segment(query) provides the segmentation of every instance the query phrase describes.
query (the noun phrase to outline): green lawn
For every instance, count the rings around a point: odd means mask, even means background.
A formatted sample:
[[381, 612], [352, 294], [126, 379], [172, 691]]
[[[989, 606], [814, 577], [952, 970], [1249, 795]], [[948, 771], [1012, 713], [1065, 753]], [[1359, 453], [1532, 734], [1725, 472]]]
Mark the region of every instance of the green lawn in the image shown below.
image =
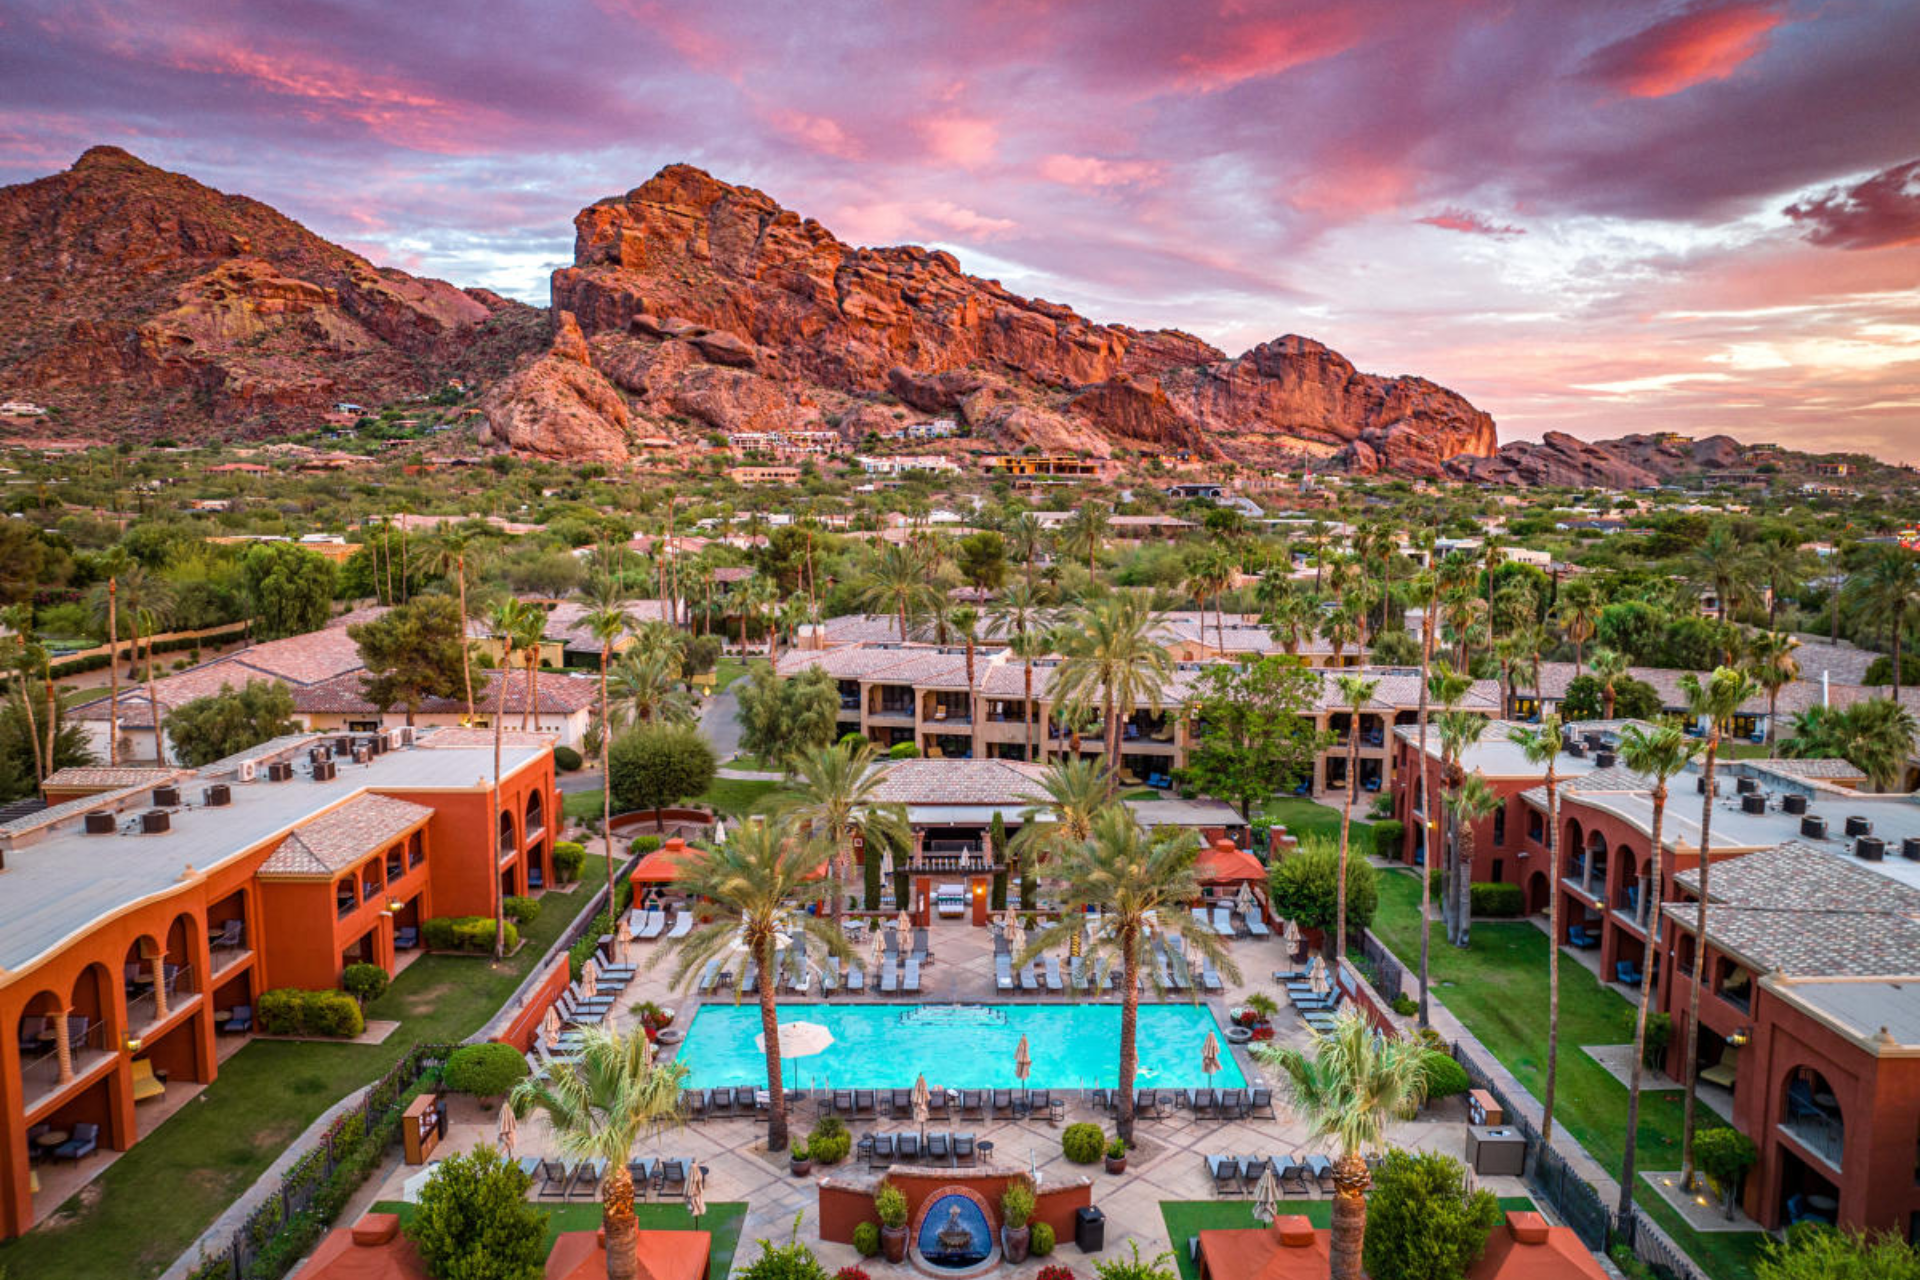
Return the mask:
[[715, 692], [723, 691], [732, 683], [746, 674], [749, 668], [747, 661], [731, 656], [724, 656], [717, 660], [715, 671]]
[[[1197, 1280], [1197, 1266], [1188, 1253], [1187, 1241], [1204, 1230], [1255, 1228], [1266, 1226], [1253, 1217], [1253, 1201], [1249, 1198], [1234, 1200], [1181, 1201], [1161, 1201], [1163, 1220], [1177, 1260], [1182, 1280]], [[1309, 1199], [1300, 1201], [1282, 1200], [1282, 1215], [1305, 1215], [1317, 1229], [1330, 1226], [1332, 1199]], [[1502, 1211], [1531, 1211], [1536, 1207], [1529, 1197], [1500, 1197]]]
[[[748, 1207], [744, 1202], [711, 1202], [696, 1227], [711, 1233], [709, 1276], [712, 1280], [721, 1280], [729, 1274]], [[548, 1212], [548, 1252], [560, 1233], [597, 1230], [602, 1222], [602, 1207], [598, 1202], [543, 1206]], [[642, 1230], [695, 1230], [696, 1226], [682, 1203], [647, 1204], [635, 1204], [635, 1215]], [[417, 1206], [401, 1202], [381, 1201], [372, 1205], [372, 1211], [398, 1214], [404, 1227], [415, 1214]]]
[[584, 822], [598, 820], [603, 817], [604, 789], [563, 793], [563, 816], [569, 821]]
[[[497, 964], [485, 958], [426, 955], [415, 961], [367, 1011], [370, 1019], [400, 1019], [403, 1025], [379, 1046], [255, 1040], [222, 1064], [217, 1079], [195, 1100], [138, 1142], [51, 1219], [26, 1235], [0, 1245], [0, 1270], [16, 1277], [142, 1277], [160, 1274], [324, 1109], [384, 1073], [418, 1041], [452, 1041], [472, 1034], [495, 1013], [566, 927], [585, 893], [547, 895], [544, 908], [515, 955]], [[604, 876], [604, 859], [589, 856], [581, 872], [584, 885]]]
[[[765, 780], [715, 778], [706, 791], [687, 802], [693, 805], [713, 809], [729, 818], [769, 812], [779, 797], [786, 794], [781, 782]], [[583, 821], [599, 819], [602, 815], [603, 798], [600, 790], [566, 793], [563, 804], [567, 818]]]
[[[1301, 839], [1310, 835], [1323, 836], [1337, 841], [1342, 817], [1341, 809], [1301, 797], [1290, 796], [1266, 802], [1261, 811], [1270, 822], [1285, 826], [1289, 834]], [[1366, 807], [1356, 800], [1354, 823], [1356, 830], [1366, 826], [1365, 817]]]
[[[1546, 1009], [1548, 1002], [1548, 939], [1532, 923], [1475, 922], [1466, 952], [1448, 946], [1436, 920], [1430, 949], [1432, 993], [1539, 1099], [1545, 1096]], [[1561, 968], [1561, 1026], [1555, 1118], [1603, 1168], [1618, 1171], [1623, 1160], [1627, 1089], [1578, 1046], [1629, 1043], [1633, 1037], [1634, 1006], [1573, 960], [1563, 957]], [[1751, 1264], [1764, 1237], [1761, 1233], [1695, 1233], [1644, 1183], [1636, 1188], [1636, 1200], [1715, 1278], [1734, 1280], [1751, 1276]], [[1642, 1172], [1680, 1168], [1682, 1093], [1672, 1089], [1642, 1093], [1636, 1168]], [[1372, 928], [1414, 973], [1418, 962], [1419, 880], [1412, 873], [1398, 872], [1380, 877], [1380, 908]], [[1703, 1126], [1721, 1123], [1712, 1111], [1703, 1109]]]

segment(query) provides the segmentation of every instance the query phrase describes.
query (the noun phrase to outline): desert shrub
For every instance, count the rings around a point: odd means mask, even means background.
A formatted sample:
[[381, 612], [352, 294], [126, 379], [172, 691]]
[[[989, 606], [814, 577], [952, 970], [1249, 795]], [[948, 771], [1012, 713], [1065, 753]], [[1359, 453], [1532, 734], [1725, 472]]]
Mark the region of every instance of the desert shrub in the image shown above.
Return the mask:
[[531, 1179], [493, 1149], [483, 1146], [469, 1154], [445, 1159], [422, 1192], [417, 1210], [405, 1232], [415, 1244], [430, 1275], [478, 1280], [540, 1280], [548, 1245], [546, 1212], [526, 1199]]
[[1036, 1222], [1030, 1227], [1029, 1252], [1032, 1256], [1044, 1257], [1052, 1252], [1056, 1243], [1055, 1233], [1052, 1226], [1044, 1222]]
[[529, 1072], [524, 1056], [510, 1045], [498, 1043], [462, 1045], [448, 1056], [442, 1074], [444, 1086], [450, 1091], [464, 1093], [476, 1098], [490, 1098], [504, 1095]]
[[906, 1223], [908, 1208], [904, 1193], [888, 1182], [883, 1182], [874, 1195], [875, 1212], [882, 1226], [889, 1227], [902, 1226]]
[[662, 847], [663, 841], [659, 835], [644, 835], [634, 839], [629, 846], [630, 853], [637, 856], [643, 855], [656, 851]]
[[1062, 1147], [1064, 1156], [1073, 1163], [1088, 1164], [1100, 1161], [1107, 1143], [1103, 1131], [1098, 1124], [1083, 1122], [1069, 1125], [1062, 1134]]
[[835, 1116], [825, 1116], [813, 1127], [807, 1139], [807, 1144], [813, 1160], [822, 1164], [835, 1164], [846, 1158], [852, 1147], [852, 1136], [843, 1121]]
[[1001, 1201], [1002, 1218], [1006, 1226], [1014, 1230], [1027, 1226], [1036, 1205], [1036, 1197], [1032, 1185], [1023, 1177], [1009, 1184], [1002, 1194]]
[[854, 1227], [852, 1242], [857, 1252], [864, 1258], [870, 1258], [878, 1255], [881, 1251], [880, 1228], [876, 1222], [864, 1221]]
[[570, 882], [578, 878], [585, 859], [585, 847], [577, 842], [559, 841], [553, 847], [551, 858], [557, 879], [561, 882]]
[[359, 1035], [364, 1029], [364, 1021], [358, 1001], [352, 996], [340, 990], [308, 991], [293, 988], [279, 988], [263, 993], [255, 1008], [263, 1031], [277, 1035], [306, 1035], [349, 1038]]
[[739, 1271], [744, 1280], [830, 1280], [829, 1274], [806, 1243], [797, 1240], [797, 1227], [794, 1237], [784, 1244], [777, 1245], [766, 1239], [760, 1240], [761, 1254]]
[[1394, 997], [1390, 1005], [1394, 1013], [1402, 1017], [1411, 1016], [1418, 1011], [1418, 1002], [1412, 997], [1402, 993]]
[[1472, 884], [1470, 888], [1471, 912], [1473, 916], [1498, 917], [1518, 917], [1524, 914], [1524, 895], [1520, 886], [1506, 883], [1490, 882]]
[[1404, 825], [1401, 821], [1393, 819], [1381, 819], [1372, 825], [1373, 850], [1376, 856], [1384, 859], [1397, 860], [1400, 856]]
[[1172, 1264], [1172, 1254], [1164, 1251], [1151, 1257], [1143, 1257], [1137, 1240], [1128, 1240], [1131, 1250], [1131, 1257], [1116, 1257], [1096, 1263], [1094, 1268], [1099, 1280], [1178, 1280], [1179, 1273]]
[[1453, 1096], [1466, 1092], [1471, 1086], [1465, 1070], [1453, 1057], [1444, 1053], [1429, 1050], [1423, 1057], [1422, 1067], [1426, 1083], [1426, 1090], [1428, 1098], [1439, 1098]]
[[383, 968], [375, 964], [358, 963], [347, 966], [342, 972], [341, 987], [363, 1006], [383, 994], [389, 984], [389, 976]]
[[503, 905], [503, 912], [508, 919], [522, 926], [531, 926], [537, 919], [541, 910], [541, 903], [530, 897], [516, 895], [505, 898]]
[[554, 749], [554, 759], [557, 768], [565, 772], [571, 772], [579, 770], [584, 763], [581, 754], [573, 748], [563, 745], [557, 745]]

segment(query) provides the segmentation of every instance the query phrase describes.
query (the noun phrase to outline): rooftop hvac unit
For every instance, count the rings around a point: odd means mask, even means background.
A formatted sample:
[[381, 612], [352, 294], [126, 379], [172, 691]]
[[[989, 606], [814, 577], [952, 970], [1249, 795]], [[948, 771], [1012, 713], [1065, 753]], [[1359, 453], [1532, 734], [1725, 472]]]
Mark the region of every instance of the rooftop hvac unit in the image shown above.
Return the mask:
[[1827, 820], [1823, 817], [1809, 814], [1802, 817], [1801, 828], [1801, 835], [1815, 839], [1824, 839], [1827, 835]]
[[181, 803], [179, 789], [174, 786], [169, 785], [153, 788], [152, 799], [154, 805], [160, 807], [178, 807]]
[[84, 826], [85, 832], [90, 835], [113, 834], [116, 829], [116, 819], [112, 812], [90, 812], [85, 815]]
[[1859, 836], [1855, 843], [1855, 854], [1859, 859], [1878, 862], [1883, 860], [1885, 851], [1885, 843], [1881, 838], [1872, 836]]
[[415, 739], [415, 728], [411, 726], [399, 726], [392, 731], [393, 747], [398, 748], [407, 748], [413, 746]]
[[1740, 797], [1743, 812], [1749, 814], [1764, 814], [1766, 810], [1766, 801], [1764, 796], [1756, 793], [1747, 793]]
[[151, 809], [141, 815], [140, 822], [142, 834], [160, 834], [170, 830], [170, 814], [164, 809]]
[[313, 766], [312, 774], [314, 782], [323, 782], [332, 780], [336, 776], [337, 768], [335, 764], [331, 759], [316, 762]]
[[1782, 801], [1783, 810], [1787, 813], [1793, 815], [1801, 815], [1806, 812], [1808, 801], [1806, 796], [1795, 793], [1790, 793], [1783, 796]]
[[317, 764], [331, 759], [333, 753], [331, 747], [326, 745], [320, 745], [310, 749], [309, 754], [310, 763]]
[[283, 782], [289, 780], [293, 777], [294, 771], [291, 764], [283, 761], [276, 761], [269, 764], [268, 769], [268, 780], [274, 782]]
[[1920, 837], [1910, 836], [1903, 839], [1901, 851], [1902, 856], [1905, 860], [1920, 862]]
[[[1696, 778], [1696, 789], [1699, 794], [1707, 794], [1707, 780], [1704, 774]], [[1720, 781], [1715, 778], [1713, 786], [1713, 794], [1718, 795], [1720, 792]]]
[[1872, 830], [1872, 822], [1864, 816], [1858, 815], [1848, 815], [1845, 820], [1844, 826], [1845, 834], [1849, 836], [1862, 836], [1870, 834]]
[[354, 748], [355, 743], [353, 737], [343, 735], [335, 739], [334, 744], [335, 753], [343, 755], [350, 754]]
[[231, 789], [225, 784], [214, 784], [205, 788], [203, 792], [203, 803], [208, 807], [220, 807], [229, 805], [231, 801]]
[[1597, 768], [1604, 769], [1613, 767], [1616, 762], [1616, 752], [1604, 749], [1595, 751], [1594, 761]]
[[1759, 788], [1758, 780], [1751, 777], [1743, 776], [1736, 779], [1736, 793], [1743, 795], [1757, 792]]
[[370, 752], [368, 747], [364, 745], [359, 745], [353, 748], [352, 757], [354, 763], [362, 765], [369, 763], [370, 757]]
[[1597, 731], [1591, 731], [1584, 734], [1585, 745], [1590, 749], [1597, 750], [1604, 746], [1606, 740], [1604, 733]]
[[239, 763], [237, 770], [237, 775], [240, 782], [247, 783], [255, 781], [257, 774], [257, 762], [253, 760], [246, 760]]
[[369, 739], [368, 745], [372, 754], [376, 755], [385, 753], [389, 747], [385, 734], [379, 734]]
[[1585, 759], [1588, 753], [1587, 745], [1583, 742], [1575, 742], [1568, 745], [1567, 754], [1574, 758]]

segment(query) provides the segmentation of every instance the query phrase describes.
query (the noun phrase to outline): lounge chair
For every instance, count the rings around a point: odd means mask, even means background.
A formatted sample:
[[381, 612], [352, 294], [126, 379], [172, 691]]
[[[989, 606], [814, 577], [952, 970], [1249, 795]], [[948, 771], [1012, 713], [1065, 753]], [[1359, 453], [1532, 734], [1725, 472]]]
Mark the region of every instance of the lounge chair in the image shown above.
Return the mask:
[[694, 922], [692, 912], [682, 909], [678, 914], [671, 929], [664, 936], [671, 940], [681, 939], [689, 936]]
[[715, 1118], [727, 1118], [733, 1114], [735, 1107], [735, 1089], [731, 1087], [718, 1087], [711, 1090], [708, 1112], [709, 1116]]
[[663, 1198], [671, 1194], [677, 1195], [684, 1192], [688, 1174], [688, 1161], [684, 1158], [669, 1158], [661, 1161], [658, 1177], [658, 1189]]
[[826, 1109], [828, 1114], [843, 1116], [850, 1116], [854, 1115], [853, 1094], [852, 1090], [833, 1090], [826, 1099]]
[[1016, 1118], [1015, 1104], [1011, 1090], [1001, 1090], [997, 1089], [992, 1091], [992, 1116], [997, 1119], [1003, 1118], [1010, 1119]]
[[757, 994], [759, 990], [760, 974], [758, 962], [749, 960], [742, 978], [740, 989], [744, 994]]
[[696, 988], [699, 994], [711, 994], [715, 992], [719, 979], [721, 967], [721, 962], [716, 959], [709, 961], [703, 969]]
[[976, 1138], [972, 1133], [961, 1133], [953, 1136], [952, 1143], [954, 1164], [962, 1166], [970, 1166], [976, 1164]]
[[1236, 1196], [1242, 1193], [1239, 1162], [1236, 1157], [1220, 1155], [1211, 1155], [1202, 1157], [1216, 1196]]
[[1202, 989], [1208, 993], [1222, 993], [1224, 989], [1224, 984], [1213, 962], [1209, 961], [1204, 964], [1202, 972]]
[[1050, 994], [1061, 993], [1065, 990], [1057, 957], [1048, 954], [1044, 959], [1046, 989]]
[[876, 1133], [871, 1136], [872, 1142], [868, 1152], [868, 1162], [870, 1168], [893, 1163], [896, 1155], [894, 1134], [888, 1133]]
[[1057, 1126], [1065, 1116], [1066, 1104], [1063, 1099], [1054, 1098], [1050, 1090], [1035, 1090], [1030, 1092], [1026, 1108], [1028, 1115], [1045, 1118], [1050, 1126]]
[[650, 941], [660, 939], [666, 927], [664, 911], [649, 908], [641, 917], [639, 925], [632, 929], [633, 936], [639, 940]]
[[237, 1034], [250, 1032], [253, 1028], [253, 1007], [249, 1005], [238, 1005], [233, 1007], [226, 1022], [220, 1029], [227, 1033]]
[[1136, 1118], [1157, 1119], [1162, 1118], [1165, 1112], [1160, 1095], [1157, 1090], [1147, 1090], [1136, 1094], [1134, 1110]]
[[166, 1090], [166, 1082], [156, 1075], [153, 1062], [150, 1058], [133, 1059], [131, 1081], [134, 1100], [136, 1104], [149, 1098], [164, 1098]]
[[631, 1180], [635, 1200], [645, 1200], [651, 1190], [656, 1174], [656, 1165], [653, 1159], [645, 1157], [635, 1157], [627, 1162], [626, 1166]]
[[951, 1141], [949, 1135], [943, 1132], [933, 1132], [928, 1135], [926, 1145], [926, 1156], [930, 1162], [950, 1165], [952, 1161]]
[[1298, 1194], [1302, 1196], [1310, 1196], [1312, 1190], [1308, 1183], [1305, 1166], [1288, 1157], [1273, 1157], [1272, 1161], [1280, 1191], [1284, 1195]]
[[870, 1118], [877, 1116], [877, 1104], [875, 1091], [855, 1089], [854, 1094], [854, 1115]]
[[882, 994], [890, 994], [897, 993], [899, 988], [898, 955], [891, 955], [883, 958], [880, 990]]
[[1731, 1090], [1735, 1087], [1740, 1051], [1737, 1046], [1729, 1044], [1723, 1050], [1719, 1061], [1712, 1066], [1698, 1070], [1697, 1076], [1699, 1080], [1718, 1085]]
[[575, 1173], [575, 1177], [568, 1191], [568, 1199], [582, 1198], [590, 1200], [596, 1198], [608, 1163], [604, 1158], [595, 1158], [582, 1161]]
[[564, 1162], [551, 1160], [541, 1162], [541, 1183], [536, 1193], [536, 1199], [565, 1199], [572, 1179], [572, 1173]]
[[707, 1118], [710, 1104], [710, 1091], [704, 1090], [683, 1090], [681, 1094], [681, 1111], [690, 1120], [702, 1120]]
[[859, 965], [848, 963], [845, 980], [845, 987], [848, 992], [864, 994], [866, 987], [865, 972]]
[[1223, 938], [1232, 938], [1236, 936], [1236, 931], [1233, 924], [1233, 914], [1231, 908], [1223, 905], [1213, 907], [1212, 918], [1212, 929]]
[[911, 1112], [911, 1091], [907, 1089], [895, 1089], [888, 1091], [881, 1091], [878, 1099], [883, 1113], [896, 1118], [902, 1118]]
[[1245, 1117], [1248, 1105], [1245, 1089], [1229, 1089], [1216, 1091], [1216, 1104], [1218, 1118], [1223, 1121], [1241, 1119]]
[[928, 1113], [929, 1119], [945, 1121], [949, 1116], [950, 1110], [947, 1092], [944, 1088], [935, 1087], [930, 1089], [928, 1103]]
[[1271, 937], [1272, 931], [1266, 924], [1258, 907], [1243, 914], [1243, 921], [1248, 935], [1257, 940], [1265, 940]]
[[1201, 909], [1196, 907], [1190, 910], [1190, 916], [1193, 928], [1200, 932], [1210, 932], [1214, 931], [1206, 915]]
[[837, 991], [840, 983], [839, 974], [839, 961], [830, 956], [820, 969], [820, 991], [823, 997], [829, 997]]
[[921, 1144], [920, 1137], [917, 1133], [909, 1131], [895, 1134], [895, 1144], [899, 1161], [909, 1163], [918, 1162], [921, 1156]]
[[971, 1089], [962, 1091], [961, 1114], [963, 1118], [986, 1118], [987, 1097], [985, 1091]]
[[916, 956], [909, 956], [904, 963], [904, 974], [902, 987], [903, 993], [918, 994], [921, 990], [920, 959]]
[[1324, 1155], [1309, 1155], [1305, 1161], [1307, 1176], [1316, 1182], [1321, 1193], [1331, 1195], [1334, 1191], [1334, 1165], [1330, 1158]]
[[1185, 1096], [1187, 1105], [1196, 1117], [1204, 1117], [1213, 1115], [1216, 1107], [1215, 1091], [1210, 1088], [1203, 1088], [1195, 1090], [1188, 1090]]
[[1268, 1159], [1264, 1157], [1242, 1156], [1239, 1161], [1241, 1179], [1243, 1192], [1250, 1195], [1256, 1190], [1269, 1165]]
[[1076, 954], [1069, 957], [1068, 976], [1068, 984], [1073, 992], [1082, 993], [1090, 990], [1090, 977], [1084, 957]]
[[1012, 992], [1017, 989], [1009, 958], [1004, 954], [995, 956], [995, 983], [996, 991], [1003, 992]]
[[1263, 1113], [1270, 1118], [1277, 1118], [1274, 1105], [1272, 1088], [1254, 1087], [1251, 1091], [1248, 1106], [1248, 1115]]
[[1637, 987], [1642, 984], [1643, 974], [1638, 966], [1629, 961], [1617, 961], [1615, 966], [1616, 976], [1620, 983], [1630, 986]]
[[931, 958], [931, 954], [929, 942], [929, 930], [924, 927], [914, 927], [912, 934], [912, 954], [924, 963]]

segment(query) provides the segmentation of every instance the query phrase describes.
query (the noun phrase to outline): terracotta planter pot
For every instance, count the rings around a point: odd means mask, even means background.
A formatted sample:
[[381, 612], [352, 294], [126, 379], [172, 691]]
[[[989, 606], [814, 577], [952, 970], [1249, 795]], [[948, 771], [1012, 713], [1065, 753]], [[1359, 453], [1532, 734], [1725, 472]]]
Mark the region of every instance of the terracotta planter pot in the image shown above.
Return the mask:
[[790, 1161], [790, 1168], [793, 1175], [798, 1177], [810, 1175], [814, 1162], [809, 1158], [792, 1157]]
[[904, 1225], [899, 1226], [882, 1226], [881, 1232], [882, 1253], [888, 1262], [897, 1264], [905, 1261], [910, 1230]]
[[1104, 1159], [1106, 1172], [1111, 1175], [1118, 1175], [1124, 1173], [1127, 1165], [1127, 1157], [1123, 1156], [1117, 1157], [1107, 1155]]
[[1030, 1227], [1023, 1226], [1018, 1228], [1002, 1227], [1002, 1246], [1005, 1259], [1008, 1263], [1018, 1264], [1027, 1260], [1030, 1240]]

